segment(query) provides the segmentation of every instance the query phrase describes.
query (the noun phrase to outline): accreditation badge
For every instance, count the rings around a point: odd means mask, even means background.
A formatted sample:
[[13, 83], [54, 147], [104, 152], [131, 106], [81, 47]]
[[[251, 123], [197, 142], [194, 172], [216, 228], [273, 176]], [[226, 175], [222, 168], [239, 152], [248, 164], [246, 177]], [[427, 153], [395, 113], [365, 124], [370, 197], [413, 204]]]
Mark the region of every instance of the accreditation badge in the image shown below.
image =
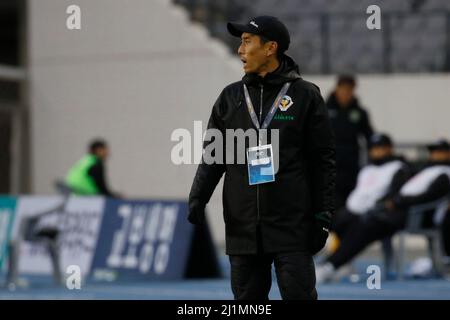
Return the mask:
[[247, 150], [247, 158], [248, 166], [249, 184], [254, 185], [266, 183], [275, 181], [274, 168], [273, 161], [272, 144], [267, 144], [269, 145], [265, 145], [249, 148]]

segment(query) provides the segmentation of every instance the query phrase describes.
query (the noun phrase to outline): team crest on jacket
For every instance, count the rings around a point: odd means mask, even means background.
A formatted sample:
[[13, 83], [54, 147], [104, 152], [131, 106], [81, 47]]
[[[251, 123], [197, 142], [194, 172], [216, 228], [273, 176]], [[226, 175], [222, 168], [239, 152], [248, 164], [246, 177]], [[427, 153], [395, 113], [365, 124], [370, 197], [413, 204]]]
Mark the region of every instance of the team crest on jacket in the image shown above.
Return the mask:
[[285, 95], [281, 100], [281, 101], [279, 106], [280, 110], [284, 112], [284, 111], [288, 110], [289, 107], [292, 106], [293, 102], [291, 97], [287, 95]]

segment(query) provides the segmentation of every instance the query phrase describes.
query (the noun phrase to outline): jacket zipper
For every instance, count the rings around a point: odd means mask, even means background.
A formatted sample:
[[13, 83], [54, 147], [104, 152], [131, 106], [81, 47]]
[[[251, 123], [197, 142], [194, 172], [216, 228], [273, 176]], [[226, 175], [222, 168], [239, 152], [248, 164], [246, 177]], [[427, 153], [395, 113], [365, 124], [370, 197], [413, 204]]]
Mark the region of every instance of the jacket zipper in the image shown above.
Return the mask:
[[[262, 121], [263, 102], [263, 84], [261, 84], [260, 87], [260, 105], [259, 120], [260, 126]], [[257, 223], [259, 223], [260, 219], [260, 213], [259, 194], [259, 183], [257, 186]], [[260, 133], [258, 130], [258, 147], [260, 144]]]

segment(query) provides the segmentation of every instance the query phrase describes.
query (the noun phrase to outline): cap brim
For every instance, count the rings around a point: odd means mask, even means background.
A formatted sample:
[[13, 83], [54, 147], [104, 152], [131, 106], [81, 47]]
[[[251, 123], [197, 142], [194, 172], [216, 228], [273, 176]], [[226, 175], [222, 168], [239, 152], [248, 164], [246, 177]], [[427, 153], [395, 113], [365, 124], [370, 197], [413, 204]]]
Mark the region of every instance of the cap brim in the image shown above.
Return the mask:
[[227, 28], [230, 34], [236, 37], [241, 37], [244, 32], [254, 33], [254, 30], [252, 29], [248, 26], [243, 24], [228, 22], [227, 24]]

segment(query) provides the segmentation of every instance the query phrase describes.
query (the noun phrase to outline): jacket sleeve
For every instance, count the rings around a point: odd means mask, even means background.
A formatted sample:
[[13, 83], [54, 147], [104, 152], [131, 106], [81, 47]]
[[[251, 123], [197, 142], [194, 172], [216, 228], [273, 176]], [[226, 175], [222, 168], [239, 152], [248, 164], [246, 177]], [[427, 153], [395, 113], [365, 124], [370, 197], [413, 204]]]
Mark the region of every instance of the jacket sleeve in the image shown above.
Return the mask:
[[397, 195], [401, 188], [411, 176], [409, 167], [405, 164], [402, 168], [397, 171], [393, 177], [387, 193], [386, 194], [380, 201], [383, 201], [388, 199], [392, 199], [395, 195]]
[[[204, 155], [197, 169], [189, 195], [189, 203], [197, 202], [204, 206], [208, 203], [213, 193], [215, 188], [225, 171], [225, 154], [223, 154], [223, 158], [221, 163], [213, 163], [211, 164], [205, 163]], [[207, 129], [219, 129], [224, 137], [225, 130], [223, 121], [221, 117], [224, 103], [224, 92], [222, 92], [215, 103], [212, 110], [208, 123]], [[203, 149], [205, 149], [209, 144], [215, 142], [205, 140], [203, 144]]]
[[307, 155], [308, 165], [310, 172], [310, 180], [313, 214], [324, 212], [334, 213], [335, 180], [336, 178], [335, 141], [329, 118], [327, 109], [321, 96], [318, 88], [311, 91], [312, 95], [309, 113], [307, 117], [306, 132]]
[[397, 208], [403, 209], [413, 205], [421, 204], [437, 200], [443, 197], [450, 192], [450, 182], [449, 177], [445, 174], [440, 174], [434, 181], [424, 193], [414, 196], [403, 196], [399, 193], [394, 199], [394, 203]]
[[109, 189], [107, 186], [105, 175], [104, 165], [102, 161], [97, 161], [88, 171], [88, 175], [90, 175], [93, 179], [95, 183], [96, 184], [100, 194], [107, 196], [115, 197], [114, 196], [114, 195]]
[[370, 119], [369, 113], [365, 110], [363, 110], [362, 115], [361, 128], [361, 132], [367, 141], [369, 141], [373, 133], [373, 128], [371, 124]]

